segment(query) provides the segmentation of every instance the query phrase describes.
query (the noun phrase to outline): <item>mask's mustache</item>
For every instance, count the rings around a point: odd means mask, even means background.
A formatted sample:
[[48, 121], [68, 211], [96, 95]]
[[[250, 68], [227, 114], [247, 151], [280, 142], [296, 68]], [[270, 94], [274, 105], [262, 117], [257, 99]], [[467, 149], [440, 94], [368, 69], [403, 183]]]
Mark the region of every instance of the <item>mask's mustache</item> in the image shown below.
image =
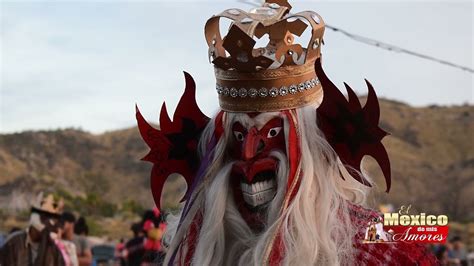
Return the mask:
[[260, 181], [264, 181], [261, 179], [267, 176], [274, 177], [278, 164], [277, 160], [272, 157], [267, 157], [269, 158], [264, 158], [253, 162], [239, 161], [233, 164], [232, 170], [232, 174], [234, 178], [240, 178], [244, 183], [251, 184]]

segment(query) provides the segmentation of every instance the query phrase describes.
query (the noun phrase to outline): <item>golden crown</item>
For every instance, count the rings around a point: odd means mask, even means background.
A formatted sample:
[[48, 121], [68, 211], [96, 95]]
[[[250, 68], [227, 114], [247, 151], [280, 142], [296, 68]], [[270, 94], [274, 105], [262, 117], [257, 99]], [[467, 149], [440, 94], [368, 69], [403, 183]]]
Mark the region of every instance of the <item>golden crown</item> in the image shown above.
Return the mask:
[[[205, 35], [209, 48], [209, 56], [215, 68], [216, 86], [221, 108], [226, 111], [237, 112], [253, 112], [276, 111], [301, 107], [312, 103], [321, 97], [322, 93], [321, 87], [314, 68], [314, 61], [321, 56], [321, 45], [325, 27], [322, 19], [316, 12], [308, 11], [290, 14], [291, 6], [286, 0], [267, 0], [261, 7], [255, 8], [248, 12], [238, 9], [229, 9], [210, 18], [205, 25]], [[301, 36], [309, 26], [311, 27], [311, 37], [306, 46], [294, 42], [296, 36]], [[231, 25], [225, 37], [220, 34], [220, 18], [226, 18], [232, 21]], [[267, 33], [269, 40], [265, 47], [255, 47], [256, 39], [260, 39]]]

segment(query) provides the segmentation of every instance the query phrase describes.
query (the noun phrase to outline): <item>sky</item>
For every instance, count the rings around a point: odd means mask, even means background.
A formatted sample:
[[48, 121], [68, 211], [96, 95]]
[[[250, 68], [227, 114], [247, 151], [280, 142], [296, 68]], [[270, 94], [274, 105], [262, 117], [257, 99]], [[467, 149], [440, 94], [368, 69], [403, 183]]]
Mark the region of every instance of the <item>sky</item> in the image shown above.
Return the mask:
[[[162, 101], [166, 101], [169, 111], [173, 112], [184, 87], [183, 71], [189, 72], [195, 79], [197, 86], [197, 100], [203, 111], [210, 116], [218, 110], [218, 105], [213, 68], [207, 58], [207, 45], [204, 38], [204, 24], [208, 18], [228, 8], [234, 7], [249, 10], [251, 6], [242, 2], [226, 0], [214, 1], [27, 1], [1, 1], [0, 8], [0, 46], [0, 133], [9, 133], [27, 130], [49, 130], [72, 127], [96, 133], [135, 126], [134, 107], [137, 103], [145, 117], [152, 122], [157, 122]], [[474, 9], [472, 1], [291, 1], [294, 11], [313, 10], [319, 13], [326, 23], [348, 31], [473, 68], [473, 17]], [[350, 40], [341, 34], [326, 29], [323, 65], [328, 76], [342, 89], [344, 80], [360, 95], [366, 94], [365, 77], [373, 84], [379, 97], [405, 102], [413, 106], [474, 104], [474, 74], [403, 54], [390, 52]]]

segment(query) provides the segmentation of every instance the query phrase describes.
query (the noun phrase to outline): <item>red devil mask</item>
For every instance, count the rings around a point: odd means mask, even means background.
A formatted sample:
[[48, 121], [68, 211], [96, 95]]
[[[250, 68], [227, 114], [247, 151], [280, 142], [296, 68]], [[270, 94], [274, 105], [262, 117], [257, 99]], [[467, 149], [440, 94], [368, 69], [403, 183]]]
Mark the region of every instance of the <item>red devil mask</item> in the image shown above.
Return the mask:
[[[283, 118], [278, 115], [259, 114], [242, 114], [241, 121], [234, 121], [232, 129], [231, 153], [231, 160], [235, 162], [232, 168], [231, 176], [235, 194], [237, 200], [245, 202], [248, 209], [254, 209], [267, 203], [273, 199], [276, 193], [277, 187], [276, 172], [278, 165], [278, 160], [270, 154], [275, 151], [286, 154], [286, 149], [284, 131], [284, 123]], [[267, 117], [258, 117], [264, 115]]]

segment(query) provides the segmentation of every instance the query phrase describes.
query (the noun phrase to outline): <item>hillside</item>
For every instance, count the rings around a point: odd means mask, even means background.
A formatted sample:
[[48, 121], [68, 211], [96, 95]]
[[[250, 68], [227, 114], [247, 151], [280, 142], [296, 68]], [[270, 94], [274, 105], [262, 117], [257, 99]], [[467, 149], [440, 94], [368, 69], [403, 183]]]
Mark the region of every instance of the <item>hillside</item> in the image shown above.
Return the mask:
[[[474, 158], [474, 107], [469, 105], [450, 107], [433, 106], [421, 108], [415, 108], [395, 102], [385, 101], [381, 105], [381, 113], [382, 127], [392, 134], [384, 140], [392, 163], [392, 189], [390, 193], [375, 193], [378, 202], [391, 202], [398, 206], [402, 204], [411, 204], [422, 212], [447, 213], [452, 220], [467, 220], [474, 221]], [[379, 170], [369, 163], [369, 172], [373, 174], [381, 187], [381, 191], [385, 188]]]
[[[65, 197], [70, 208], [78, 208], [87, 215], [113, 216], [114, 212], [125, 209], [137, 209], [153, 206], [151, 194], [148, 187], [150, 164], [139, 160], [146, 154], [147, 149], [142, 141], [136, 128], [96, 135], [73, 129], [50, 131], [39, 131], [0, 135], [0, 210], [11, 212], [27, 208], [31, 196], [41, 190], [56, 191]], [[432, 107], [415, 108], [395, 101], [381, 100], [382, 127], [392, 134], [384, 140], [392, 163], [392, 189], [390, 194], [384, 193], [385, 187], [380, 171], [369, 157], [367, 160], [369, 171], [380, 186], [370, 202], [389, 202], [397, 206], [404, 204], [412, 204], [425, 212], [448, 213], [452, 219], [460, 220], [473, 219], [465, 214], [474, 214], [474, 122], [474, 106]], [[172, 205], [183, 188], [175, 180], [170, 186], [172, 191], [167, 194], [167, 204]]]

